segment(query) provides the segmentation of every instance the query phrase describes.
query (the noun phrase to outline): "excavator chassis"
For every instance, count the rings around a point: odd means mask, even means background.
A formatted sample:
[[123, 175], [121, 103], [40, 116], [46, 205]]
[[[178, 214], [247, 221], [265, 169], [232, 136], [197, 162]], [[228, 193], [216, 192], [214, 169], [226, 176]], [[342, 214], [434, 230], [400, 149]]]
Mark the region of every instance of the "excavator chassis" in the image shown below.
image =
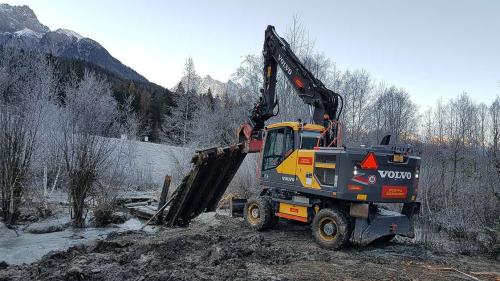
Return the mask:
[[[325, 207], [337, 207], [343, 211], [349, 219], [351, 229], [350, 240], [353, 244], [366, 245], [380, 238], [398, 235], [413, 238], [414, 234], [412, 218], [420, 209], [420, 204], [416, 202], [404, 203], [401, 212], [390, 211], [379, 207], [375, 204], [368, 203], [352, 202], [277, 188], [268, 188], [264, 187], [261, 195], [271, 199], [272, 205], [272, 216], [299, 221], [311, 224], [316, 211], [315, 206], [321, 205]], [[193, 166], [191, 171], [184, 178], [172, 197], [165, 217], [165, 225], [170, 226], [186, 226], [194, 218], [204, 212], [215, 211], [219, 202], [246, 155], [248, 150], [243, 143], [223, 148], [213, 148], [197, 151], [192, 160]], [[233, 198], [230, 203], [232, 216], [243, 216], [247, 199], [241, 199]], [[306, 217], [299, 218], [280, 212], [283, 206], [293, 208], [306, 208]], [[307, 203], [294, 201], [294, 197], [307, 198]]]
[[[264, 188], [259, 197], [266, 197], [271, 199], [272, 203], [270, 216], [279, 217], [284, 219], [297, 221], [307, 224], [312, 224], [313, 219], [318, 210], [314, 206], [322, 205], [326, 208], [334, 208], [342, 211], [348, 218], [349, 227], [351, 230], [349, 241], [354, 244], [364, 246], [380, 239], [388, 238], [388, 240], [397, 235], [410, 238], [414, 238], [413, 216], [419, 213], [420, 207], [420, 202], [414, 202], [404, 203], [401, 212], [391, 211], [375, 204], [371, 203], [365, 203], [347, 202], [343, 200], [333, 200], [319, 196], [307, 197], [310, 195], [293, 192], [294, 196], [283, 196], [283, 194], [289, 194], [288, 190], [280, 189], [282, 190]], [[233, 198], [231, 204], [231, 213], [233, 217], [240, 217], [244, 215], [245, 210], [244, 206], [248, 199], [241, 199]], [[303, 208], [307, 209], [305, 218], [289, 215], [291, 213], [280, 213], [287, 208], [295, 210]], [[307, 203], [303, 202], [298, 202], [286, 197], [293, 197], [308, 198]]]

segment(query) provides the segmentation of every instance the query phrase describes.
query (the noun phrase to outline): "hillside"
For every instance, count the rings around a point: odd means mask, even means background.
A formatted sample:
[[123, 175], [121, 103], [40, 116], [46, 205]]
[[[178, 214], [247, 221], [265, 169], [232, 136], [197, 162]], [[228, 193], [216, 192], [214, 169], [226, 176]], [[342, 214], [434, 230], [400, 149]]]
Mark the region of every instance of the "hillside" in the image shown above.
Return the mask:
[[126, 79], [143, 82], [149, 82], [144, 77], [112, 56], [101, 44], [89, 38], [86, 38], [73, 31], [65, 29], [59, 29], [52, 31], [46, 26], [39, 22], [34, 12], [27, 6], [11, 6], [7, 4], [0, 4], [0, 45], [28, 50], [34, 50], [60, 57], [81, 60], [92, 63]]

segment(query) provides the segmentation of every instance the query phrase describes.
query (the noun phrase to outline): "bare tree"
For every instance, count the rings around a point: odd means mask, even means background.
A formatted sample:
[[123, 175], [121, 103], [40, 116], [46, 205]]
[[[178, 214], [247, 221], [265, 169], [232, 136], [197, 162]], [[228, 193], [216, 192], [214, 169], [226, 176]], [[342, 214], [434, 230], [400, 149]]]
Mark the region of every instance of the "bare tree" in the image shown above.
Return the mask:
[[493, 103], [490, 108], [491, 124], [492, 128], [491, 133], [491, 157], [499, 179], [500, 181], [500, 97], [497, 97]]
[[37, 129], [33, 124], [30, 116], [20, 113], [17, 108], [4, 105], [0, 107], [0, 183], [2, 194], [2, 215], [8, 226], [14, 224], [18, 214], [18, 208], [23, 192], [24, 185], [27, 181], [32, 156], [35, 144]]
[[412, 102], [408, 93], [402, 88], [398, 89], [394, 86], [387, 88], [383, 83], [381, 88], [379, 88], [377, 96], [369, 106], [371, 108], [373, 121], [376, 125], [376, 133], [377, 139], [374, 141], [378, 141], [380, 136], [387, 134], [393, 135], [394, 141], [406, 140], [410, 140], [416, 137], [418, 129], [416, 122], [418, 117], [418, 107]]
[[248, 55], [244, 56], [243, 60], [240, 65], [232, 76], [234, 80], [242, 86], [244, 92], [255, 100], [257, 100], [260, 94], [260, 90], [263, 86], [263, 60], [262, 55]]
[[33, 157], [39, 142], [40, 129], [46, 120], [50, 103], [55, 93], [55, 83], [53, 67], [43, 55], [33, 52], [24, 52], [8, 49], [1, 49], [0, 54], [3, 60], [0, 60], [0, 170], [1, 207], [4, 220], [10, 225], [15, 223], [21, 198], [30, 180]]
[[120, 114], [121, 132], [127, 135], [128, 138], [134, 140], [141, 135], [142, 121], [138, 113], [133, 109], [134, 95], [129, 95], [123, 102], [121, 107]]
[[105, 136], [112, 136], [116, 133], [114, 125], [118, 120], [117, 104], [111, 96], [110, 85], [102, 78], [86, 70], [81, 81], [72, 81], [65, 87], [65, 95], [64, 106], [59, 115], [58, 130], [53, 133], [56, 147], [55, 151], [60, 151], [64, 164], [70, 196], [72, 208], [73, 222], [75, 226], [81, 227], [85, 225], [85, 219], [86, 199], [99, 181], [109, 164], [115, 145]]
[[370, 110], [368, 110], [369, 105], [369, 101], [371, 98], [372, 84], [370, 76], [366, 70], [350, 72], [345, 70], [342, 80], [341, 92], [344, 98], [344, 107], [342, 119], [344, 121], [346, 129], [346, 141], [352, 144], [358, 144], [366, 141], [366, 137], [368, 129], [365, 127], [367, 123], [367, 119], [369, 116]]
[[165, 112], [163, 116], [162, 133], [162, 140], [170, 144], [186, 146], [190, 140], [192, 129], [192, 120], [193, 114], [196, 110], [197, 94], [196, 92], [200, 81], [196, 73], [193, 59], [190, 57], [186, 59], [183, 81], [178, 86], [174, 94], [174, 99], [175, 107], [170, 108], [170, 111]]
[[184, 146], [188, 145], [191, 140], [193, 124], [193, 116], [197, 110], [198, 102], [199, 97], [192, 91], [188, 93], [181, 82], [177, 88], [177, 89], [173, 94], [175, 106], [169, 108], [169, 110], [164, 112], [163, 116], [162, 131], [162, 138], [163, 142], [173, 145], [179, 145]]

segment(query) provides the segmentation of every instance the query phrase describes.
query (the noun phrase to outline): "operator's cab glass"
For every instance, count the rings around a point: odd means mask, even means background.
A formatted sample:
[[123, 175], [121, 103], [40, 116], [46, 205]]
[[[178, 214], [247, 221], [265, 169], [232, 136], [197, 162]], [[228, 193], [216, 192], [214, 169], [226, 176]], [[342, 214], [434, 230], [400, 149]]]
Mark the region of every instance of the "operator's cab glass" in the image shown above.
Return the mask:
[[288, 127], [279, 128], [268, 130], [263, 152], [262, 159], [262, 171], [267, 170], [275, 168], [293, 151], [294, 145], [294, 134], [292, 129]]
[[314, 149], [314, 147], [318, 145], [317, 144], [318, 139], [321, 135], [321, 133], [320, 132], [312, 131], [302, 131], [300, 134], [300, 149]]

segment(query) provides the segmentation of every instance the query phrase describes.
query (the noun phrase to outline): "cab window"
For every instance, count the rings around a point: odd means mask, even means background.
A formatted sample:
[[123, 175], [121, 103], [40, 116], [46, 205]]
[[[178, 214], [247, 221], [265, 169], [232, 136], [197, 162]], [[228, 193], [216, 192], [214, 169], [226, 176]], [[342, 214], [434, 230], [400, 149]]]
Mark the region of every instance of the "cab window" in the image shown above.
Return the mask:
[[301, 134], [301, 143], [300, 148], [303, 149], [314, 149], [314, 148], [317, 144], [318, 139], [321, 135], [321, 133], [317, 132], [307, 131], [303, 131]]
[[294, 145], [293, 134], [293, 130], [290, 128], [277, 128], [277, 129], [268, 130], [265, 145], [263, 152], [263, 157], [262, 170], [268, 170], [277, 167], [285, 158], [288, 151], [293, 150]]

